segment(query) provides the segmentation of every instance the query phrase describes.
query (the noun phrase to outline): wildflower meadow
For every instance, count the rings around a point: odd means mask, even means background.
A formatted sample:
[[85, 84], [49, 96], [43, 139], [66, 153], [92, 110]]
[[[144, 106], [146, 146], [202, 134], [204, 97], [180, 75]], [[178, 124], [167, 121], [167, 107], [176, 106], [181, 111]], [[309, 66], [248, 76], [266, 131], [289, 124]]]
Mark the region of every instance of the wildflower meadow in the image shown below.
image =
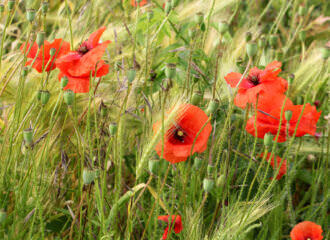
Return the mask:
[[131, 240], [329, 240], [329, 199], [330, 103], [329, 99], [330, 13], [329, 1], [323, 0], [49, 0], [0, 0], [0, 239], [9, 240], [23, 239], [44, 240]]

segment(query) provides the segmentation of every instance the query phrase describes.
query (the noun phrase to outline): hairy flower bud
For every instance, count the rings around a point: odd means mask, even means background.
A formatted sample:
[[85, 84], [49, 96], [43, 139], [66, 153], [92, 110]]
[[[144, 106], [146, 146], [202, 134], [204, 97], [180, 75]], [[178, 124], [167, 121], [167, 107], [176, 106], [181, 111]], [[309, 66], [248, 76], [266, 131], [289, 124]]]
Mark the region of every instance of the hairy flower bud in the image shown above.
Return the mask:
[[203, 181], [203, 188], [205, 192], [209, 193], [213, 190], [214, 186], [214, 180], [212, 179], [205, 178]]
[[36, 43], [38, 44], [39, 48], [44, 44], [45, 34], [46, 33], [42, 31], [38, 33], [36, 39]]
[[290, 122], [289, 121], [291, 120], [292, 116], [292, 111], [288, 110], [286, 111], [285, 112], [285, 117], [286, 121]]
[[[64, 100], [67, 105], [70, 106], [72, 105], [74, 101], [75, 93], [71, 90], [66, 90], [64, 93]], [[62, 81], [61, 82], [62, 84]]]
[[222, 22], [219, 22], [218, 27], [219, 32], [222, 34], [226, 33], [228, 31], [229, 27], [228, 23], [224, 21], [220, 21]]
[[28, 21], [31, 22], [33, 22], [35, 18], [36, 12], [34, 9], [28, 9], [26, 14], [28, 14], [26, 16]]
[[251, 43], [247, 43], [246, 48], [247, 56], [248, 54], [249, 58], [253, 58], [257, 53], [258, 49], [257, 44], [254, 42], [249, 42]]
[[61, 83], [60, 84], [62, 89], [66, 87], [68, 83], [68, 81], [69, 81], [67, 76], [63, 76], [61, 79]]
[[116, 123], [110, 123], [109, 128], [109, 130], [110, 136], [114, 136], [116, 134], [117, 130], [117, 128], [118, 128]]
[[26, 128], [23, 132], [23, 137], [25, 144], [29, 146], [30, 145], [32, 144], [33, 140], [33, 129], [29, 128], [27, 130]]
[[197, 106], [203, 99], [203, 97], [201, 93], [199, 92], [195, 92], [192, 97], [191, 102], [192, 104]]
[[208, 115], [211, 114], [215, 113], [218, 108], [219, 104], [219, 102], [216, 98], [216, 100], [212, 100], [209, 104], [207, 109], [206, 112]]
[[175, 77], [176, 73], [176, 66], [177, 65], [173, 64], [170, 63], [166, 65], [165, 70], [165, 74], [168, 79], [173, 79]]
[[266, 133], [264, 137], [264, 144], [266, 148], [268, 148], [272, 145], [273, 141], [273, 135], [269, 133]]
[[41, 91], [41, 95], [40, 98], [42, 105], [46, 105], [48, 102], [50, 98], [50, 94], [49, 91]]

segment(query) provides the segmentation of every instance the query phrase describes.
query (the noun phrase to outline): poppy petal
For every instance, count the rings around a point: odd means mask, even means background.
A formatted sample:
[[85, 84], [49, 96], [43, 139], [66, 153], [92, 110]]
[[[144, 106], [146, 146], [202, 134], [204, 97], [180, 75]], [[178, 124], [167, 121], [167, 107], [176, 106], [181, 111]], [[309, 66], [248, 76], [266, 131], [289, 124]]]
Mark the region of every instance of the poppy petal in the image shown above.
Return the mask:
[[[66, 90], [68, 90], [69, 89], [76, 93], [85, 93], [89, 92], [89, 78], [83, 78], [68, 76], [66, 75], [67, 76], [69, 81], [68, 82], [67, 86], [63, 89]], [[59, 81], [61, 81], [61, 79], [65, 74], [61, 72], [60, 72], [58, 76]]]
[[234, 72], [232, 72], [228, 74], [224, 77], [227, 83], [233, 88], [237, 87], [236, 86], [239, 82], [242, 76], [242, 74]]

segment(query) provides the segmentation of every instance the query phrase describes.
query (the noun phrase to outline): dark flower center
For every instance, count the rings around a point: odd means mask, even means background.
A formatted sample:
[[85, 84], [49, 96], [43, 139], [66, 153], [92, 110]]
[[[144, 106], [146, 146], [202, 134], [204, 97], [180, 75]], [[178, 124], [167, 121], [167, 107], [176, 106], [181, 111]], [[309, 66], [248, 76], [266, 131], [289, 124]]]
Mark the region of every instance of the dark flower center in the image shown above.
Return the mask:
[[79, 53], [82, 55], [86, 54], [90, 50], [85, 42], [81, 44], [77, 51]]
[[249, 75], [247, 78], [247, 80], [255, 86], [259, 84], [260, 84], [260, 80], [258, 75], [251, 75], [253, 76]]
[[184, 143], [185, 139], [185, 135], [186, 135], [183, 130], [179, 128], [180, 129], [176, 129], [174, 133], [174, 136], [173, 137], [177, 140], [183, 143]]

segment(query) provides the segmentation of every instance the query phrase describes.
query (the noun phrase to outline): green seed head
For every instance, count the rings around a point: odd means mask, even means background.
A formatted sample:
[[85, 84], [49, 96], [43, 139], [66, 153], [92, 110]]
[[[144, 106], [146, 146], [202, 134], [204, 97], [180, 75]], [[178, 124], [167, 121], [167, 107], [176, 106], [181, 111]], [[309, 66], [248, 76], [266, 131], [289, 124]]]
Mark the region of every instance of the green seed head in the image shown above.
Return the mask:
[[129, 69], [127, 74], [128, 82], [131, 83], [133, 82], [136, 76], [136, 70], [132, 68], [130, 69]]
[[176, 73], [176, 66], [177, 65], [173, 64], [170, 63], [166, 65], [165, 70], [165, 74], [168, 79], [173, 79], [175, 77]]
[[9, 0], [8, 3], [8, 5], [7, 6], [9, 11], [12, 11], [14, 8], [15, 4], [15, 0]]
[[43, 15], [46, 15], [48, 11], [49, 7], [49, 3], [45, 1], [45, 2], [42, 3], [41, 10]]
[[214, 186], [214, 180], [206, 178], [203, 180], [203, 188], [205, 192], [209, 193], [213, 190]]
[[207, 172], [208, 176], [212, 176], [214, 172], [215, 167], [212, 165], [208, 164], [207, 168]]
[[2, 4], [0, 4], [0, 13], [3, 13], [4, 11], [4, 5]]
[[269, 133], [266, 133], [264, 137], [264, 144], [266, 148], [268, 148], [272, 145], [273, 141], [273, 135]]
[[36, 41], [39, 47], [40, 48], [44, 43], [45, 36], [45, 32], [42, 31], [38, 33], [37, 36]]
[[218, 108], [219, 104], [219, 100], [215, 99], [217, 100], [212, 100], [209, 104], [207, 109], [206, 112], [208, 115], [215, 113]]
[[194, 166], [193, 164], [194, 169], [198, 170], [202, 167], [203, 161], [204, 160], [199, 157], [195, 157], [194, 162]]
[[69, 106], [72, 106], [73, 102], [74, 104], [75, 93], [71, 90], [66, 90], [64, 93], [64, 99], [65, 103]]
[[98, 176], [98, 172], [84, 169], [83, 172], [83, 181], [84, 185], [88, 185], [93, 183], [94, 181]]
[[222, 34], [226, 33], [228, 31], [229, 27], [228, 23], [224, 21], [220, 21], [222, 22], [219, 22], [218, 27], [219, 32]]
[[329, 47], [325, 47], [321, 49], [322, 58], [325, 60], [329, 58], [330, 54], [330, 48]]
[[154, 175], [157, 175], [159, 167], [159, 160], [150, 160], [148, 164], [149, 171]]
[[198, 106], [196, 105], [200, 105], [198, 104], [203, 100], [203, 96], [202, 96], [201, 92], [195, 92], [192, 97], [191, 102], [192, 104]]
[[110, 123], [109, 128], [109, 130], [110, 136], [114, 136], [116, 134], [117, 130], [117, 128], [118, 128], [116, 123]]
[[42, 105], [46, 105], [48, 102], [50, 98], [50, 94], [49, 91], [41, 91], [41, 100], [40, 98]]
[[23, 138], [26, 145], [31, 145], [33, 141], [33, 129], [29, 128], [27, 130], [26, 128], [23, 132]]
[[226, 178], [224, 174], [220, 175], [217, 179], [216, 184], [217, 187], [223, 187], [225, 184]]
[[246, 42], [248, 42], [252, 40], [252, 33], [250, 32], [246, 32], [245, 38]]
[[34, 9], [28, 9], [26, 14], [28, 14], [26, 16], [28, 21], [31, 22], [33, 22], [35, 18], [36, 12]]
[[254, 42], [249, 42], [251, 43], [247, 43], [246, 48], [247, 56], [248, 54], [249, 58], [253, 58], [257, 53], [258, 49], [257, 44]]
[[199, 25], [201, 25], [203, 23], [204, 19], [204, 14], [202, 12], [198, 12], [194, 17], [194, 22]]
[[289, 121], [291, 120], [292, 116], [292, 111], [288, 110], [286, 111], [285, 112], [285, 117], [286, 121], [290, 122]]

